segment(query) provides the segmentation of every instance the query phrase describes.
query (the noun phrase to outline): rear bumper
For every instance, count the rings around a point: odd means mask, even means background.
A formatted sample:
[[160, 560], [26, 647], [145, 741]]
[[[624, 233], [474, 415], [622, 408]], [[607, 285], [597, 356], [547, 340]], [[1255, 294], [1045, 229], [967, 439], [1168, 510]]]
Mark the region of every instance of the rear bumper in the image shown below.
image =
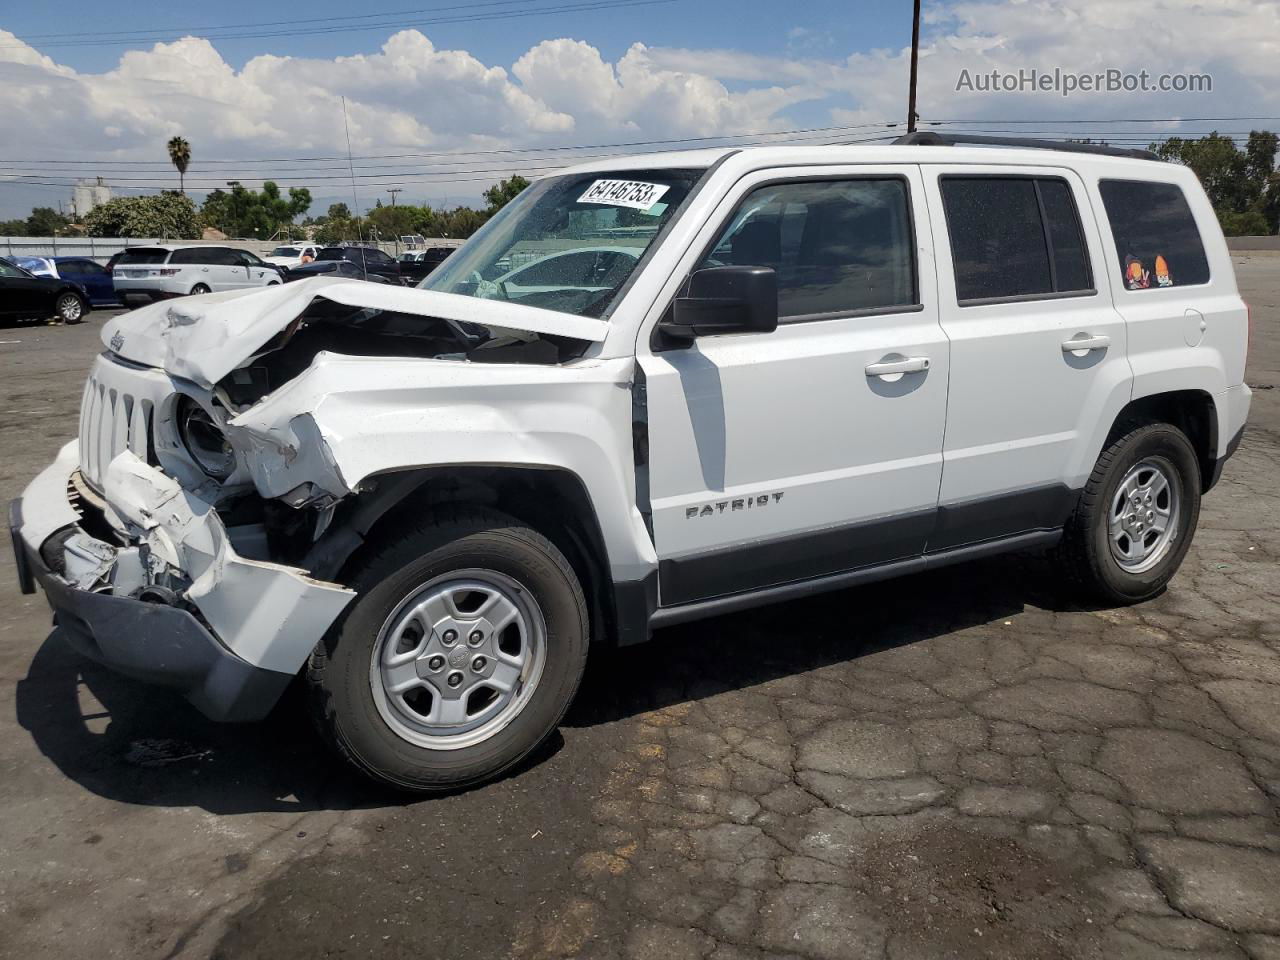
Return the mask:
[[1226, 463], [1239, 447], [1242, 441], [1251, 404], [1251, 390], [1246, 384], [1240, 384], [1215, 396], [1215, 405], [1218, 415], [1218, 425], [1219, 447], [1204, 483], [1205, 492], [1213, 488], [1220, 479]]

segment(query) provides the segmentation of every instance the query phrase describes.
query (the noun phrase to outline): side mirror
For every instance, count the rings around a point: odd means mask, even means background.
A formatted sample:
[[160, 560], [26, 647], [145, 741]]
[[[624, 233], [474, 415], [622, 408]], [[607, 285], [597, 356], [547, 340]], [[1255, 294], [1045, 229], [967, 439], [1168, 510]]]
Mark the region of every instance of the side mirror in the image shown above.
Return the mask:
[[674, 339], [691, 340], [699, 336], [739, 332], [773, 332], [778, 325], [778, 303], [776, 274], [773, 268], [758, 266], [719, 266], [697, 270], [691, 275], [685, 293], [675, 300], [670, 316], [660, 324], [660, 332]]

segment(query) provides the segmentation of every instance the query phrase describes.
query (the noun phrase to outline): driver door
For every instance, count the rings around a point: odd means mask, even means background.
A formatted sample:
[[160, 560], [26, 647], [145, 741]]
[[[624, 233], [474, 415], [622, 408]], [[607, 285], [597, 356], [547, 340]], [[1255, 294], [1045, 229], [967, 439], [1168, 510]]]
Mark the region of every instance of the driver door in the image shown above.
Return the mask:
[[[767, 265], [777, 272], [780, 322], [776, 332], [702, 336], [686, 346], [669, 346], [643, 335], [637, 349], [647, 401], [649, 517], [659, 558], [659, 604], [666, 607], [752, 592], [921, 556], [936, 515], [947, 395], [948, 345], [939, 323], [931, 238], [918, 167], [855, 167], [752, 174], [726, 197], [684, 261], [685, 271], [716, 264]], [[882, 365], [907, 358], [919, 369], [889, 374]]]

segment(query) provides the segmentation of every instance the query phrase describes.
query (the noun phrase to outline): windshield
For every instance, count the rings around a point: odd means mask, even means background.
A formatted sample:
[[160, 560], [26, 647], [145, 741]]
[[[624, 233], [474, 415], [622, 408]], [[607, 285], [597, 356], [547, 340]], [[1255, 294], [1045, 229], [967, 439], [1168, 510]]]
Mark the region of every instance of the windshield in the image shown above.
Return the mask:
[[619, 293], [662, 228], [669, 222], [705, 171], [701, 169], [640, 169], [558, 176], [542, 180], [523, 191], [417, 286], [426, 289], [511, 302], [590, 317], [607, 317]]
[[274, 249], [270, 255], [280, 257], [295, 257], [300, 255], [299, 249], [295, 247], [282, 246]]

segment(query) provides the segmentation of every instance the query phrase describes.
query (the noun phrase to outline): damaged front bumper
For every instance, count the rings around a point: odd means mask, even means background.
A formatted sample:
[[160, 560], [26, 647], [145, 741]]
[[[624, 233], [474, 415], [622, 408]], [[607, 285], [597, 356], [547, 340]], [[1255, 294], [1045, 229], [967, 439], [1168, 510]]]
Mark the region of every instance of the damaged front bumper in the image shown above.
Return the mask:
[[68, 640], [80, 652], [127, 675], [178, 689], [202, 712], [214, 720], [244, 721], [267, 715], [314, 647], [355, 594], [346, 588], [309, 579], [303, 570], [239, 556], [213, 506], [128, 451], [115, 456], [105, 472], [102, 502], [88, 502], [76, 488], [78, 445], [72, 441], [11, 507], [10, 524], [23, 592], [40, 582]]

